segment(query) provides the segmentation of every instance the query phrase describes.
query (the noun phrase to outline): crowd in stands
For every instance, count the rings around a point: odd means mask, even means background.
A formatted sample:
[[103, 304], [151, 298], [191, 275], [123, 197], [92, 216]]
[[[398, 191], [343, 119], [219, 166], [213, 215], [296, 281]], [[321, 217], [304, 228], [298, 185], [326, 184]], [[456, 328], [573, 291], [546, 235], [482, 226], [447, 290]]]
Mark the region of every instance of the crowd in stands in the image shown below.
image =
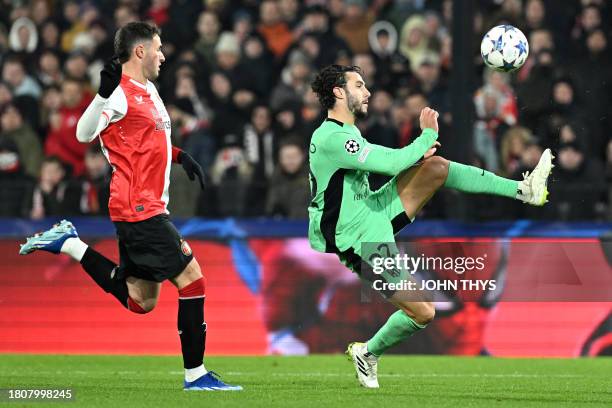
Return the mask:
[[[156, 83], [173, 122], [173, 143], [191, 154], [207, 172], [206, 190], [200, 192], [182, 172], [172, 171], [170, 212], [175, 216], [306, 218], [310, 198], [307, 161], [310, 136], [325, 117], [309, 84], [318, 70], [331, 63], [360, 66], [371, 95], [368, 117], [357, 124], [368, 141], [395, 148], [409, 144], [419, 133], [418, 114], [427, 105], [440, 112], [440, 155], [444, 155], [445, 141], [453, 137], [449, 86], [452, 79], [452, 0], [75, 0], [0, 0], [0, 216], [38, 219], [49, 216], [106, 215], [111, 171], [97, 141], [81, 145], [75, 136], [78, 119], [96, 93], [102, 64], [113, 55], [113, 38], [116, 28], [136, 19], [153, 22], [162, 29], [162, 49], [166, 58]], [[604, 0], [475, 0], [472, 48], [464, 51], [473, 57], [473, 133], [464, 141], [474, 164], [516, 180], [535, 166], [543, 149], [550, 146], [558, 159], [550, 183], [551, 203], [543, 208], [532, 208], [504, 199], [480, 196], [464, 197], [448, 190], [438, 194], [423, 210], [422, 217], [479, 220], [525, 218], [571, 220], [612, 220], [612, 81], [610, 3]], [[485, 69], [479, 53], [480, 39], [488, 29], [501, 23], [518, 26], [529, 39], [530, 55], [524, 67], [511, 75]], [[384, 183], [385, 178], [373, 178], [372, 184]]]

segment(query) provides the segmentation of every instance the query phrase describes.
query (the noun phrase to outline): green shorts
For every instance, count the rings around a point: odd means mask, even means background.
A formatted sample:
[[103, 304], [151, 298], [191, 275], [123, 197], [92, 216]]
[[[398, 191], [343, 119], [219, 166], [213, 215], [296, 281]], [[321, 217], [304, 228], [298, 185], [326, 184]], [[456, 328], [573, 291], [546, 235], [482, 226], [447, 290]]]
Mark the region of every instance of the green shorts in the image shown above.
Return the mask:
[[[381, 274], [376, 274], [372, 270], [372, 257], [392, 257], [399, 252], [395, 243], [395, 235], [412, 221], [405, 212], [403, 205], [397, 191], [396, 176], [375, 192], [367, 197], [364, 204], [371, 210], [356, 223], [358, 227], [336, 238], [340, 241], [351, 242], [349, 248], [337, 253], [341, 262], [366, 281], [372, 282], [376, 279], [383, 279], [389, 282], [395, 282], [406, 278], [403, 273], [396, 271], [386, 271]], [[382, 293], [386, 298], [389, 294]]]

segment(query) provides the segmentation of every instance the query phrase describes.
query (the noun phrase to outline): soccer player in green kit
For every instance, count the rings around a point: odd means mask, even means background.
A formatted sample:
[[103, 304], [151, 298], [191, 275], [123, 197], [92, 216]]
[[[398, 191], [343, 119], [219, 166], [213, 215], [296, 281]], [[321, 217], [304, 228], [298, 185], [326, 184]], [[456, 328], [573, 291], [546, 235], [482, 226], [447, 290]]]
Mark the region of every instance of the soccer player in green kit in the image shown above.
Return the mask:
[[[360, 67], [332, 65], [323, 69], [312, 82], [312, 89], [316, 93], [323, 108], [328, 110], [327, 118], [312, 135], [309, 153], [311, 187], [313, 198], [309, 208], [309, 241], [316, 251], [336, 253], [342, 263], [358, 274], [360, 278], [372, 284], [376, 280], [395, 282], [404, 276], [396, 270], [375, 274], [369, 262], [362, 263], [362, 258], [371, 259], [370, 254], [363, 254], [362, 243], [393, 243], [386, 246], [386, 256], [393, 256], [396, 251], [394, 235], [414, 220], [415, 216], [440, 187], [446, 187], [469, 193], [487, 193], [520, 200], [531, 205], [542, 206], [547, 200], [547, 179], [552, 169], [552, 155], [549, 149], [545, 150], [532, 173], [526, 173], [522, 181], [506, 179], [485, 170], [450, 161], [434, 155], [438, 146], [438, 112], [429, 108], [423, 109], [420, 116], [421, 135], [410, 144], [400, 149], [392, 149], [370, 143], [362, 137], [354, 121], [366, 116], [370, 94], [362, 77]], [[377, 369], [378, 358], [387, 350], [426, 326], [434, 318], [435, 310], [432, 302], [419, 298], [402, 290], [380, 290], [381, 294], [398, 309], [367, 343], [350, 343], [347, 352], [354, 364], [360, 385], [369, 388], [378, 388]], [[393, 176], [391, 180], [376, 191], [370, 191], [368, 176], [370, 172]]]

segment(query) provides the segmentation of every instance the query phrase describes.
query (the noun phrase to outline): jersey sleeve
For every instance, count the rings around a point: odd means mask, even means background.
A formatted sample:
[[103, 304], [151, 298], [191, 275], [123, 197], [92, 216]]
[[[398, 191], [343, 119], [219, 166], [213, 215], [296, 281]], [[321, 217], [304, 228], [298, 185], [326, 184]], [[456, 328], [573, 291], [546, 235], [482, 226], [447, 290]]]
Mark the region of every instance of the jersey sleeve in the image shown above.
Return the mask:
[[432, 147], [437, 139], [438, 135], [433, 129], [427, 128], [412, 143], [400, 149], [393, 149], [378, 145], [369, 143], [362, 138], [357, 138], [350, 133], [338, 132], [332, 134], [321, 149], [331, 161], [341, 168], [361, 170], [392, 176], [413, 165]]
[[127, 99], [122, 89], [118, 86], [114, 91], [109, 98], [104, 98], [99, 95], [96, 95], [79, 120], [76, 134], [77, 138], [80, 142], [87, 143], [93, 140], [111, 123], [116, 122], [124, 117], [127, 113]]

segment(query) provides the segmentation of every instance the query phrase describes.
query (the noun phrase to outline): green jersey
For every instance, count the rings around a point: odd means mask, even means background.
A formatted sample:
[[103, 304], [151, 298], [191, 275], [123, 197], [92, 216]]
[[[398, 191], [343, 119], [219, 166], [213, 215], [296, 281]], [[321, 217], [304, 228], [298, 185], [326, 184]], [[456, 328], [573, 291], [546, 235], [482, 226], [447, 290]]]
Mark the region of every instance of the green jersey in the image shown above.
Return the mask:
[[[318, 251], [340, 253], [366, 237], [367, 231], [373, 229], [382, 218], [377, 216], [385, 210], [378, 192], [371, 191], [368, 181], [368, 176], [370, 172], [393, 176], [413, 165], [432, 147], [438, 136], [434, 129], [425, 129], [420, 136], [409, 145], [400, 149], [393, 149], [369, 143], [364, 139], [356, 126], [342, 123], [332, 119], [326, 119], [315, 131], [312, 136], [309, 152], [311, 190], [313, 198], [309, 207], [309, 238], [312, 248]], [[390, 221], [385, 217], [385, 223]]]

